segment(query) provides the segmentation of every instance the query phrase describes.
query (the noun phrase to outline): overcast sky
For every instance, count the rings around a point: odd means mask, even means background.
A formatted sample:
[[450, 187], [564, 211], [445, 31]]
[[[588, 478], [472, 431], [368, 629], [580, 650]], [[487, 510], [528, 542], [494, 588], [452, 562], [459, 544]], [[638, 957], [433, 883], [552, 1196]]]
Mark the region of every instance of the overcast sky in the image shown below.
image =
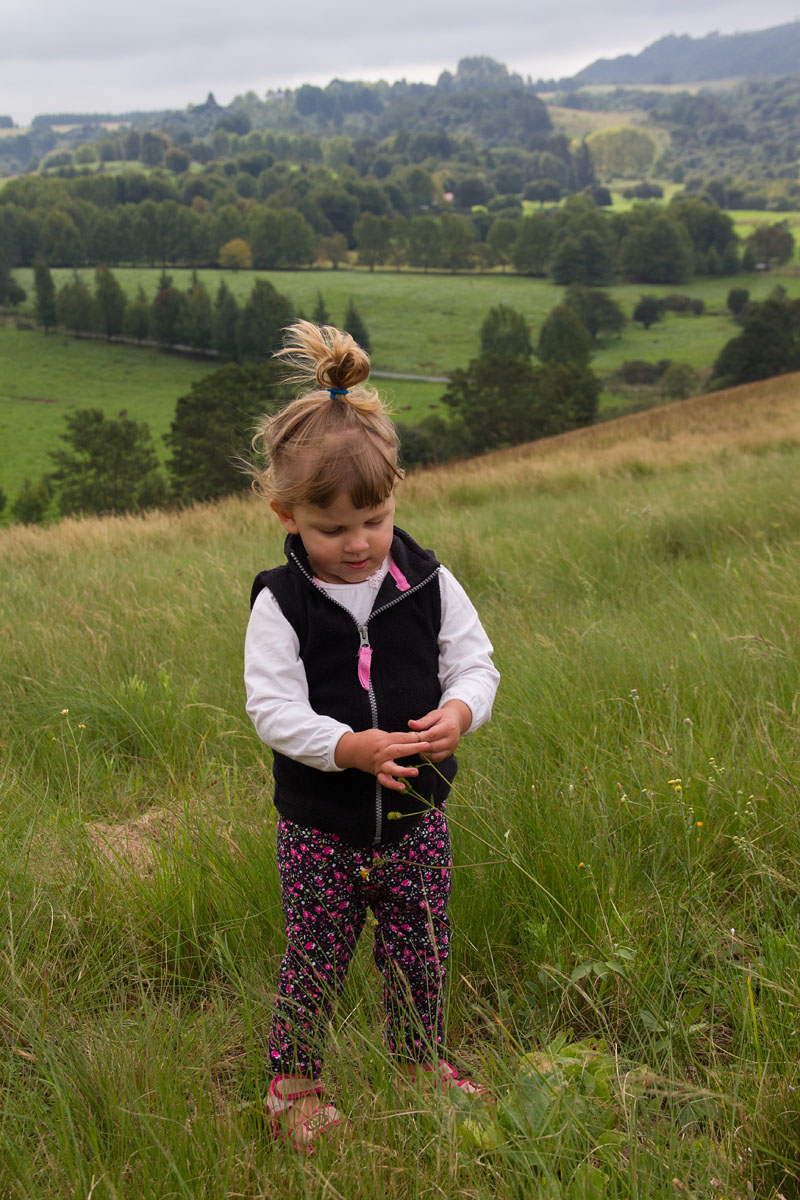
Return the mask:
[[201, 103], [211, 90], [222, 105], [250, 89], [261, 96], [267, 91], [309, 82], [323, 85], [333, 79], [435, 81], [442, 69], [454, 70], [460, 57], [484, 54], [533, 79], [559, 77], [581, 69], [598, 58], [637, 52], [668, 33], [700, 35], [764, 29], [800, 19], [800, 0], [763, 0], [755, 8], [749, 0], [670, 0], [550, 0], [549, 4], [520, 0], [405, 0], [389, 6], [377, 0], [309, 0], [269, 5], [260, 0], [229, 0], [211, 5], [207, 0], [140, 0], [129, 9], [101, 0], [16, 0], [5, 6], [0, 39], [0, 111], [24, 126], [36, 113], [147, 110]]

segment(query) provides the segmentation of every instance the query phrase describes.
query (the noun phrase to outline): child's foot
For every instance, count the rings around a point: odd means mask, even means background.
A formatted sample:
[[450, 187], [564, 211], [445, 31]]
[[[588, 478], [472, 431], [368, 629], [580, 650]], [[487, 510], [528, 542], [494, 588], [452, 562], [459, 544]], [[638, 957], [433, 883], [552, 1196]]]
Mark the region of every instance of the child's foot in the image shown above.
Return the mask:
[[335, 1107], [322, 1101], [324, 1089], [320, 1083], [305, 1077], [280, 1074], [274, 1077], [270, 1084], [266, 1101], [275, 1135], [289, 1141], [295, 1150], [309, 1154], [313, 1153], [317, 1140], [335, 1128], [343, 1125], [343, 1119]]
[[488, 1090], [467, 1079], [460, 1078], [455, 1068], [445, 1060], [438, 1060], [435, 1064], [417, 1063], [408, 1064], [405, 1070], [406, 1076], [410, 1081], [435, 1090], [446, 1091], [457, 1088], [462, 1094], [472, 1095], [489, 1102], [494, 1102], [494, 1098]]

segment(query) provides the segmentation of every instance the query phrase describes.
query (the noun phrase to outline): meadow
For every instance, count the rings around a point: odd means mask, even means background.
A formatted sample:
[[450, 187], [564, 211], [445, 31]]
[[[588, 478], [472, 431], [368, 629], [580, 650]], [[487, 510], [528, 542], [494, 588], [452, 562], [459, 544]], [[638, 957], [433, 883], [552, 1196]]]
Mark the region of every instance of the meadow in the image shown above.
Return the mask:
[[[490, 307], [502, 302], [524, 313], [534, 337], [563, 292], [547, 281], [500, 274], [462, 276], [340, 269], [336, 271], [257, 272], [225, 273], [223, 278], [243, 303], [256, 276], [267, 278], [308, 315], [321, 291], [334, 322], [342, 320], [350, 296], [355, 297], [372, 338], [375, 382], [400, 421], [412, 424], [431, 413], [439, 412], [443, 383], [381, 377], [380, 371], [439, 377], [467, 364], [479, 351], [479, 328]], [[0, 325], [0, 433], [5, 450], [0, 485], [13, 498], [25, 478], [37, 479], [50, 465], [47, 451], [57, 446], [65, 407], [98, 407], [111, 417], [122, 409], [150, 424], [161, 459], [167, 454], [161, 438], [170, 426], [177, 398], [188, 391], [192, 381], [215, 368], [216, 362], [62, 334], [43, 335]], [[746, 277], [696, 280], [682, 288], [621, 286], [610, 289], [630, 320], [620, 337], [599, 338], [591, 366], [600, 376], [608, 375], [628, 359], [671, 360], [688, 363], [701, 373], [708, 370], [720, 348], [737, 330], [726, 307], [726, 295], [733, 284], [748, 287], [754, 300], [764, 299], [778, 282], [792, 295], [800, 295], [800, 275], [772, 273]], [[665, 295], [676, 290], [704, 301], [707, 313], [701, 318], [673, 315], [645, 331], [629, 318], [641, 293]], [[132, 298], [141, 284], [149, 296], [155, 293], [160, 272], [152, 269], [122, 269], [114, 273]], [[623, 411], [632, 401], [606, 385], [600, 398], [600, 414]], [[224, 273], [201, 270], [199, 274], [213, 297]], [[192, 280], [189, 270], [171, 271], [176, 286], [185, 290]], [[16, 275], [32, 299], [34, 292], [31, 271], [19, 270]], [[73, 277], [70, 269], [52, 271], [57, 289]], [[91, 287], [91, 271], [83, 274]]]
[[494, 1091], [496, 1105], [399, 1086], [381, 1039], [378, 993], [366, 936], [332, 1028], [327, 1081], [353, 1123], [351, 1139], [324, 1145], [307, 1161], [272, 1139], [263, 1119], [264, 1043], [282, 942], [268, 760], [242, 710], [241, 653], [251, 575], [280, 558], [280, 530], [256, 500], [233, 500], [184, 512], [0, 530], [3, 736], [0, 865], [4, 919], [0, 948], [0, 1193], [12, 1197], [293, 1197], [618, 1198], [798, 1198], [800, 964], [797, 806], [800, 607], [800, 377], [794, 376], [683, 402], [406, 480], [398, 519], [456, 571], [483, 615], [503, 677], [492, 723], [463, 744], [450, 810], [456, 860], [448, 1028], [451, 1057]]

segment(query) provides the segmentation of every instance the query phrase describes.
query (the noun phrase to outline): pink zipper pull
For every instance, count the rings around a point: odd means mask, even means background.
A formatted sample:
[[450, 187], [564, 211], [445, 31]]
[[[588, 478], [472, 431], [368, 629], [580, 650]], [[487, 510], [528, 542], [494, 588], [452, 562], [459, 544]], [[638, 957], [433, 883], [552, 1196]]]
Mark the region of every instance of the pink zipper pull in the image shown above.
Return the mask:
[[368, 632], [366, 626], [360, 627], [359, 631], [361, 642], [358, 654], [358, 679], [363, 689], [369, 691], [370, 687], [370, 681], [372, 654], [372, 648], [369, 643]]
[[389, 566], [389, 572], [392, 576], [399, 591], [404, 592], [410, 589], [410, 585], [404, 574], [392, 559]]

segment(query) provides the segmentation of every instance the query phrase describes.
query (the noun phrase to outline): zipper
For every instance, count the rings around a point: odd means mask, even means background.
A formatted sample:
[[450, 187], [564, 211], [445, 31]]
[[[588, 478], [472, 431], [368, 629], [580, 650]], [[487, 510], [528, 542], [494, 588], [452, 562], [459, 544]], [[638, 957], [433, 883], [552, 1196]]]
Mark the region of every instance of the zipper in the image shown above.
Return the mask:
[[[327, 600], [345, 612], [355, 625], [359, 635], [359, 649], [357, 659], [359, 666], [364, 660], [364, 652], [371, 661], [372, 648], [369, 639], [368, 623], [376, 616], [390, 609], [431, 582], [439, 573], [439, 567], [428, 576], [379, 608], [371, 611], [363, 625], [358, 622], [350, 610], [323, 590], [317, 588], [313, 576], [293, 551], [289, 551], [289, 556], [301, 573], [317, 591], [321, 591]], [[381, 807], [381, 785], [375, 777], [375, 830], [373, 845], [380, 844], [383, 822]], [[373, 729], [378, 727], [378, 709], [370, 672], [367, 692]]]

